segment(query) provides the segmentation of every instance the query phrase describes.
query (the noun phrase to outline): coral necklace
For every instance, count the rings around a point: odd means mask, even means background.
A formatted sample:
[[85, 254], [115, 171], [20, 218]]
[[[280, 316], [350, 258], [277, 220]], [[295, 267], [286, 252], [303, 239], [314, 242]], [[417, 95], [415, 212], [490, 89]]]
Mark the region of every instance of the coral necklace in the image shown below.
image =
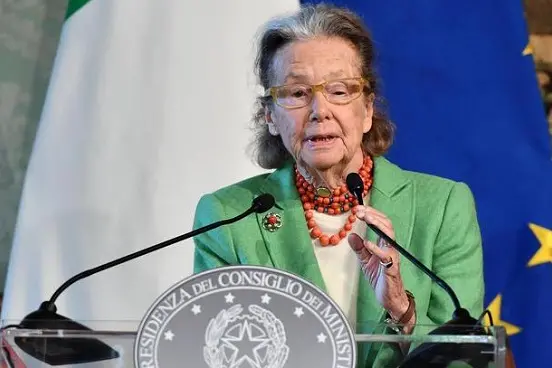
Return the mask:
[[[356, 221], [355, 208], [359, 203], [352, 193], [351, 194], [344, 183], [341, 187], [330, 189], [324, 187], [314, 188], [300, 173], [295, 166], [296, 182], [296, 186], [302, 200], [305, 217], [310, 234], [312, 239], [318, 239], [321, 246], [337, 245], [347, 234], [352, 228], [352, 224]], [[343, 228], [336, 234], [331, 235], [323, 234], [321, 230], [314, 219], [314, 210], [321, 213], [325, 213], [329, 215], [338, 215], [351, 211]], [[373, 160], [368, 156], [364, 156], [363, 165], [358, 172], [364, 183], [363, 198], [367, 194], [372, 184], [372, 176]]]

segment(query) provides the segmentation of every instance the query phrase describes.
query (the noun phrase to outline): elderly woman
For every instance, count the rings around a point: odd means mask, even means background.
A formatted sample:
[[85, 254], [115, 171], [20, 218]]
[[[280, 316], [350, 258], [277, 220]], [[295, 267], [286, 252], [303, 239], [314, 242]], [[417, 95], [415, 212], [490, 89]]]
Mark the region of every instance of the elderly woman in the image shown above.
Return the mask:
[[[392, 142], [393, 128], [375, 103], [378, 93], [378, 84], [373, 65], [374, 52], [373, 41], [358, 16], [346, 10], [325, 6], [307, 6], [295, 14], [269, 21], [261, 36], [255, 65], [259, 81], [267, 93], [258, 99], [258, 112], [254, 115], [256, 159], [261, 167], [275, 170], [226, 187], [203, 197], [197, 207], [195, 227], [239, 214], [248, 207], [253, 197], [264, 192], [274, 194], [278, 208], [272, 221], [281, 222], [281, 228], [272, 232], [253, 216], [233, 225], [195, 237], [195, 273], [225, 265], [243, 264], [266, 265], [290, 271], [318, 285], [338, 304], [357, 332], [370, 333], [377, 324], [389, 319], [405, 326], [398, 333], [411, 334], [415, 325], [441, 324], [451, 319], [453, 306], [448, 296], [412, 264], [402, 261], [395, 249], [385, 245], [366, 225], [373, 224], [406, 248], [452, 286], [464, 307], [476, 316], [483, 311], [483, 280], [481, 239], [472, 194], [466, 185], [437, 177], [403, 170], [383, 157]], [[348, 173], [359, 173], [364, 183], [364, 206], [359, 205], [344, 183]], [[364, 359], [370, 365], [379, 353], [373, 349]]]

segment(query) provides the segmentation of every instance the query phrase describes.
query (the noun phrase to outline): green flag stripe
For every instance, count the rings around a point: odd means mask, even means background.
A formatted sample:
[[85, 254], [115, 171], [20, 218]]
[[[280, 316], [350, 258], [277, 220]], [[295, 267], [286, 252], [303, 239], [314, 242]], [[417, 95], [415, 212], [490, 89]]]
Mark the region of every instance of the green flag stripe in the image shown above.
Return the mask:
[[70, 17], [81, 8], [89, 2], [92, 0], [69, 0], [66, 14], [65, 19], [66, 20]]

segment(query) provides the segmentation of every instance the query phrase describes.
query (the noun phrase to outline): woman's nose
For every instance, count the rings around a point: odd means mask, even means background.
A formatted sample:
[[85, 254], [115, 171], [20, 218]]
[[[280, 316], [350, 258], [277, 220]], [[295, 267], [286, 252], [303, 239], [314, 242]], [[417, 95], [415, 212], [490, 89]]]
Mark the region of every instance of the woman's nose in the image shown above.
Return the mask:
[[328, 107], [328, 103], [325, 97], [322, 92], [318, 91], [313, 94], [311, 105], [311, 113], [310, 120], [315, 121], [322, 122], [330, 117], [330, 111]]

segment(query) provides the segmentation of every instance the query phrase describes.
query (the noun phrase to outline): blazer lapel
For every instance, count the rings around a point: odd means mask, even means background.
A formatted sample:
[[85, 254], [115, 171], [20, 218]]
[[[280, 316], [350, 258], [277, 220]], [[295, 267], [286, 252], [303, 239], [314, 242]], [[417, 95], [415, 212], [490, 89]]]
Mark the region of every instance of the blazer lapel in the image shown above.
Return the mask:
[[[369, 205], [387, 215], [393, 224], [395, 235], [395, 240], [403, 247], [408, 249], [412, 234], [414, 218], [414, 188], [410, 181], [404, 175], [400, 169], [382, 157], [377, 157], [374, 163], [374, 183], [370, 194]], [[382, 329], [375, 329], [382, 324], [386, 312], [378, 302], [372, 288], [362, 274], [359, 277], [357, 308], [357, 333], [363, 334], [382, 333]], [[377, 239], [377, 235], [368, 228], [366, 237], [374, 243]], [[363, 346], [360, 350], [368, 354], [367, 346]]]
[[[295, 187], [293, 163], [289, 163], [284, 167], [274, 172], [267, 177], [265, 184], [261, 189], [262, 192], [269, 193], [275, 197], [276, 206], [267, 213], [257, 214], [257, 219], [268, 253], [275, 268], [285, 270], [297, 275], [313, 283], [326, 293], [326, 287], [321, 274], [306, 224], [301, 201]], [[264, 223], [265, 217], [270, 214], [278, 214], [281, 218], [281, 227], [271, 232], [266, 229]]]

